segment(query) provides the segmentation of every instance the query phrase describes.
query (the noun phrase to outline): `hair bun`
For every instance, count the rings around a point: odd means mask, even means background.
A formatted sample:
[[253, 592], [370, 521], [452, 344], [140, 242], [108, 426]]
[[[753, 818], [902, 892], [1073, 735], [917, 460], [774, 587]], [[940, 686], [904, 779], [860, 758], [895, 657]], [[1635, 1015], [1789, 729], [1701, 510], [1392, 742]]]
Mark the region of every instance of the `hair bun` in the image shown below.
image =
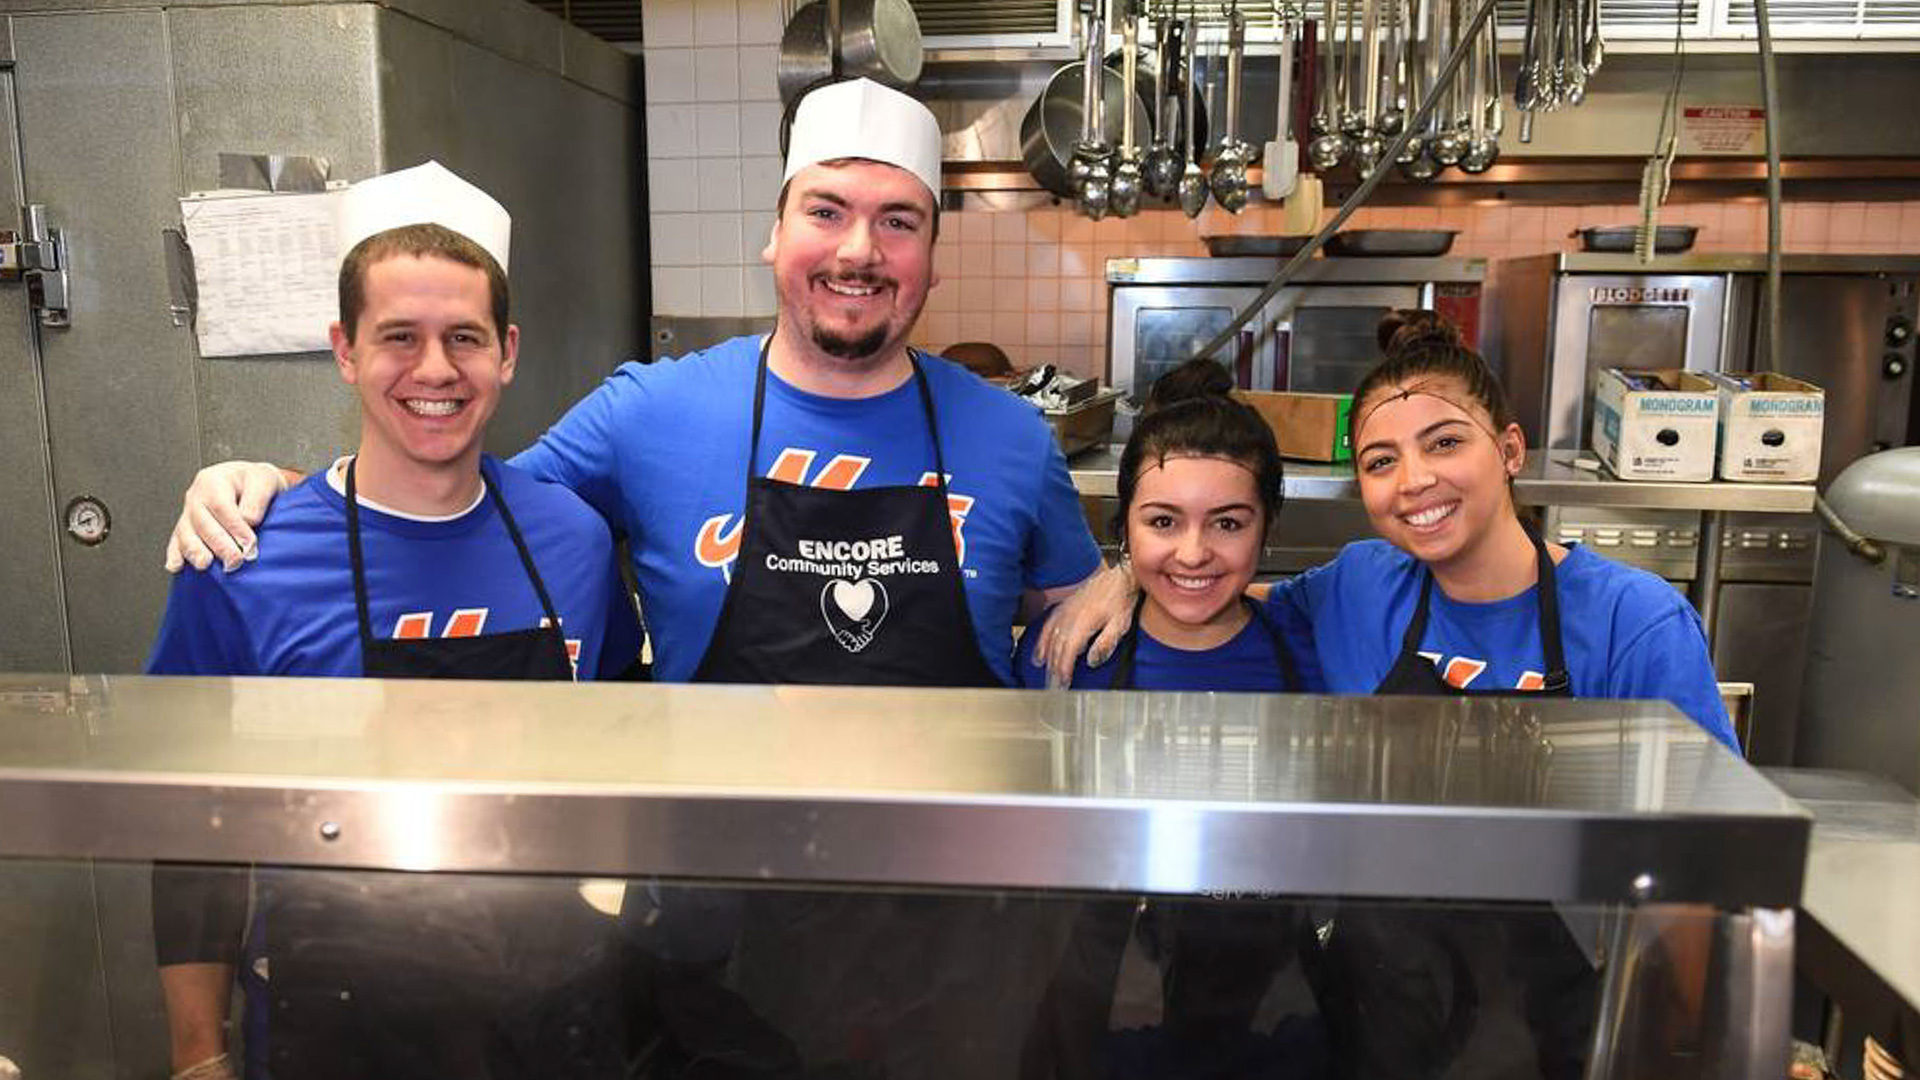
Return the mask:
[[1212, 397], [1228, 399], [1235, 387], [1233, 377], [1225, 366], [1211, 359], [1202, 357], [1189, 360], [1164, 374], [1152, 384], [1145, 407], [1149, 411], [1165, 407], [1182, 401]]
[[1377, 340], [1383, 355], [1390, 356], [1424, 347], [1464, 348], [1464, 340], [1458, 328], [1435, 311], [1424, 309], [1397, 309], [1383, 317], [1377, 330]]

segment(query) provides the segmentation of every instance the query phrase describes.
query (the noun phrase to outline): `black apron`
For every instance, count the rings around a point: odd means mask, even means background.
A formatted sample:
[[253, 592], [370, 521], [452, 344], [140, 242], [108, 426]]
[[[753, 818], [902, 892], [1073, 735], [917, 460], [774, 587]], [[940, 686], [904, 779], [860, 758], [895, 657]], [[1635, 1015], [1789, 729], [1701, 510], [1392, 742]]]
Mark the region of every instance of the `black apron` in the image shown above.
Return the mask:
[[1570, 680], [1566, 667], [1560, 625], [1556, 569], [1548, 549], [1540, 537], [1529, 528], [1528, 535], [1535, 549], [1538, 571], [1536, 591], [1545, 670], [1542, 688], [1536, 691], [1499, 690], [1478, 692], [1455, 687], [1443, 679], [1433, 663], [1419, 653], [1428, 622], [1434, 578], [1430, 570], [1424, 573], [1420, 597], [1404, 635], [1400, 652], [1391, 668], [1374, 690], [1375, 694], [1406, 695], [1441, 695], [1537, 693], [1548, 696], [1571, 697]]
[[[260, 913], [241, 973], [249, 991], [270, 998], [266, 1060], [273, 1080], [350, 1076], [401, 1078], [484, 1075], [498, 1026], [543, 978], [526, 957], [562, 958], [585, 951], [601, 938], [599, 920], [580, 917], [568, 881], [464, 879], [457, 876], [307, 870], [264, 873], [260, 881]], [[348, 463], [345, 486], [348, 543], [365, 676], [388, 678], [570, 680], [574, 677], [557, 613], [506, 502], [483, 468], [481, 477], [543, 609], [545, 626], [459, 638], [381, 640], [372, 633], [360, 530], [354, 462]], [[258, 979], [260, 955], [270, 957], [271, 982]], [[249, 1048], [250, 1067], [262, 1060]]]
[[[1324, 944], [1316, 982], [1335, 1047], [1338, 1075], [1383, 1080], [1449, 1077], [1576, 1080], [1583, 1071], [1597, 1000], [1598, 978], [1557, 913], [1532, 907], [1494, 908], [1417, 904], [1341, 906]], [[1562, 643], [1555, 565], [1543, 540], [1528, 528], [1539, 568], [1536, 590], [1545, 672], [1540, 690], [1472, 690], [1450, 685], [1420, 649], [1428, 622], [1434, 577], [1427, 571], [1398, 656], [1374, 692], [1388, 695], [1572, 696]]]
[[[1117, 650], [1113, 677], [1108, 690], [1133, 690], [1134, 665], [1140, 631], [1140, 620], [1146, 598], [1144, 590], [1136, 601], [1130, 627]], [[1241, 602], [1248, 607], [1251, 619], [1267, 633], [1273, 650], [1276, 666], [1281, 674], [1283, 687], [1289, 692], [1297, 692], [1301, 686], [1297, 671], [1279, 630], [1263, 620], [1251, 601], [1242, 597]]]
[[909, 355], [928, 428], [937, 484], [834, 490], [787, 483], [754, 475], [763, 419], [770, 338], [761, 350], [753, 407], [743, 537], [716, 627], [692, 681], [975, 687], [1004, 686], [980, 654], [959, 569], [938, 428], [928, 386], [917, 355]]
[[545, 616], [545, 624], [534, 628], [466, 637], [395, 640], [376, 638], [371, 627], [360, 535], [354, 460], [346, 469], [345, 492], [349, 552], [365, 677], [389, 678], [570, 680], [574, 677], [558, 615], [508, 507], [484, 467], [481, 471], [482, 481], [517, 552]]

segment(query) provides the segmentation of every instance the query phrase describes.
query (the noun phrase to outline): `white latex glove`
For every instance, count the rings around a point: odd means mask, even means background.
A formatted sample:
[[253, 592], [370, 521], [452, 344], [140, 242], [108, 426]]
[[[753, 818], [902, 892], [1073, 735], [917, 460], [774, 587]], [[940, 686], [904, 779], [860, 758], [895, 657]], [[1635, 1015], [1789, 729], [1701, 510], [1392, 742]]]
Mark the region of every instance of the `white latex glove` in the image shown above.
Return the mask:
[[239, 1080], [228, 1055], [223, 1053], [172, 1074], [171, 1080]]
[[1041, 629], [1041, 635], [1032, 654], [1032, 663], [1049, 668], [1048, 684], [1052, 687], [1069, 686], [1077, 659], [1085, 651], [1089, 664], [1097, 666], [1111, 655], [1130, 626], [1137, 591], [1129, 561], [1123, 558], [1119, 564], [1096, 573], [1086, 585], [1060, 604]]
[[165, 551], [165, 567], [169, 573], [178, 572], [186, 563], [204, 571], [217, 558], [229, 572], [257, 556], [256, 538], [252, 527], [262, 520], [270, 503], [287, 485], [286, 475], [276, 466], [267, 463], [230, 461], [201, 468], [184, 496], [182, 509]]

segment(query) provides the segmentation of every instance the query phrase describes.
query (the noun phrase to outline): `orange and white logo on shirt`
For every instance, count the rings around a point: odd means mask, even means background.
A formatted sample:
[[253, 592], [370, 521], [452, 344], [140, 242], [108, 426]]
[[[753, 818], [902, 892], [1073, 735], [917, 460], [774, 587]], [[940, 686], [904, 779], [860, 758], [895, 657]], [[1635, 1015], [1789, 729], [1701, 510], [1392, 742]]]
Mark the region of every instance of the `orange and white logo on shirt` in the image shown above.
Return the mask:
[[[490, 608], [457, 608], [447, 619], [439, 636], [444, 639], [475, 637], [483, 634]], [[434, 611], [404, 613], [396, 619], [391, 637], [395, 640], [423, 640], [433, 637]], [[565, 647], [576, 678], [582, 643], [581, 639], [565, 638]], [[543, 614], [539, 624], [542, 628], [549, 625], [549, 620]]]
[[[851, 490], [873, 461], [867, 456], [837, 454], [816, 472], [811, 471], [818, 454], [812, 450], [791, 447], [782, 450], [767, 474], [768, 479], [830, 490]], [[719, 570], [728, 582], [743, 539], [744, 514], [716, 514], [705, 520], [697, 531], [693, 544], [695, 560], [702, 566]], [[964, 525], [975, 503], [975, 497], [958, 494], [948, 489], [948, 505], [958, 565], [964, 566], [966, 555]], [[940, 478], [930, 469], [918, 481], [920, 486], [937, 486]]]
[[[1459, 656], [1448, 658], [1441, 653], [1422, 651], [1418, 654], [1435, 666], [1444, 682], [1457, 689], [1466, 690], [1491, 666], [1484, 660]], [[1520, 691], [1539, 691], [1545, 686], [1543, 673], [1528, 670], [1522, 672], [1513, 688]]]

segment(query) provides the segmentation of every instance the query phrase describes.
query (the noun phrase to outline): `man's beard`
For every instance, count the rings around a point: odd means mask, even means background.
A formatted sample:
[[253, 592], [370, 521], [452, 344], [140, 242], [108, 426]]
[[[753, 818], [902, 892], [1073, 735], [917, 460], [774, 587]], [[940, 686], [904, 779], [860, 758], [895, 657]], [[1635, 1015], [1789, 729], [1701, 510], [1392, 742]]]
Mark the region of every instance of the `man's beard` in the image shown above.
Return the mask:
[[888, 327], [884, 324], [858, 337], [845, 337], [818, 325], [814, 326], [812, 335], [815, 345], [829, 355], [842, 359], [855, 361], [868, 359], [880, 351], [889, 339]]

